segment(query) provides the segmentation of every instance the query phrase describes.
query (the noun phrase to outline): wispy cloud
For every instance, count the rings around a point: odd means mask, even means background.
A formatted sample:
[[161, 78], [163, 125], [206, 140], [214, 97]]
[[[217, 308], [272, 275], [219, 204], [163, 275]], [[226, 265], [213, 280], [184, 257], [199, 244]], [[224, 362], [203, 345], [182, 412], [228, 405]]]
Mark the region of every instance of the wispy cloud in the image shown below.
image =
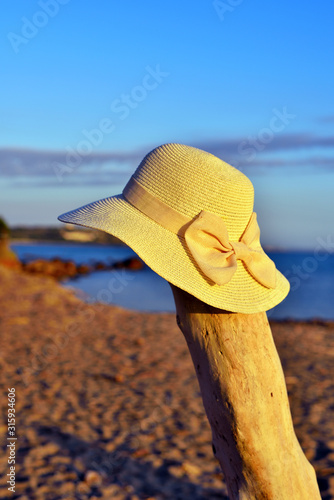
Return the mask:
[[[239, 137], [227, 139], [208, 139], [201, 141], [192, 141], [191, 145], [205, 150], [243, 169], [260, 167], [262, 172], [266, 169], [278, 167], [309, 166], [334, 170], [334, 155], [312, 155], [311, 151], [315, 148], [320, 148], [326, 151], [334, 147], [334, 136], [325, 136], [302, 133], [282, 133], [274, 136], [271, 142], [265, 145], [265, 148], [256, 151], [256, 136]], [[0, 177], [11, 179], [15, 185], [26, 185], [27, 179], [35, 185], [48, 186], [59, 184], [55, 176], [54, 165], [64, 165], [68, 164], [69, 151], [58, 151], [21, 148], [0, 148]], [[132, 151], [119, 151], [93, 152], [81, 158], [80, 167], [72, 169], [70, 175], [64, 177], [64, 185], [69, 186], [88, 185], [121, 184], [129, 177], [146, 153], [152, 149], [152, 145], [147, 147]], [[252, 148], [257, 152], [253, 159], [247, 154]], [[293, 158], [289, 159], [286, 153], [294, 153]], [[278, 158], [279, 153], [284, 154], [284, 158]], [[300, 157], [296, 159], [295, 153], [300, 153]]]
[[[54, 163], [65, 165], [67, 164], [69, 151], [59, 151], [15, 148], [0, 148], [0, 176], [5, 177], [31, 176], [36, 177], [54, 176]], [[87, 169], [94, 170], [107, 164], [109, 169], [124, 163], [135, 162], [141, 159], [143, 155], [143, 151], [136, 151], [132, 152], [128, 151], [114, 152], [93, 152], [86, 156], [82, 155], [80, 166], [80, 171]]]
[[334, 123], [334, 113], [333, 115], [329, 115], [318, 117], [316, 121], [327, 124], [328, 123]]
[[[80, 173], [69, 176], [65, 178], [62, 187], [67, 188], [71, 188], [81, 186], [104, 186], [102, 185], [111, 186], [124, 186], [125, 184], [132, 174], [134, 169], [125, 169], [121, 171], [109, 170], [111, 171], [85, 171], [87, 172], [80, 171]], [[8, 178], [9, 186], [17, 188], [27, 188], [28, 186], [41, 187], [54, 187], [60, 185], [54, 177], [48, 177], [44, 176], [36, 177], [21, 176], [17, 178]]]
[[327, 157], [311, 156], [309, 157], [304, 157], [299, 159], [281, 158], [259, 158], [255, 161], [251, 163], [246, 161], [242, 161], [238, 162], [238, 165], [243, 168], [250, 167], [250, 168], [265, 167], [268, 169], [278, 167], [307, 167], [305, 166], [314, 167], [321, 167], [327, 169], [334, 169], [334, 157]]
[[[318, 136], [313, 134], [299, 133], [292, 133], [288, 134], [281, 134], [275, 135], [270, 143], [266, 144], [263, 152], [267, 153], [285, 151], [298, 151], [303, 149], [307, 150], [318, 147], [329, 148], [334, 148], [334, 136]], [[226, 140], [213, 139], [197, 142], [196, 146], [212, 153], [219, 157], [226, 158], [227, 155], [235, 157], [240, 155], [242, 158], [243, 152], [252, 147], [256, 150], [257, 144], [257, 137], [250, 134], [249, 136], [245, 137]], [[262, 153], [260, 149], [258, 153]]]

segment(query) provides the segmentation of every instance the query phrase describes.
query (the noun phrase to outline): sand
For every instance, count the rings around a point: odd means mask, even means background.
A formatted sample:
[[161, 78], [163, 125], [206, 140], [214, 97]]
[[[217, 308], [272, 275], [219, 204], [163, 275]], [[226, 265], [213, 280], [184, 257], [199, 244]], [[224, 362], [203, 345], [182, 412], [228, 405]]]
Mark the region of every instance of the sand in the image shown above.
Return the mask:
[[[186, 344], [172, 314], [143, 314], [104, 305], [86, 305], [50, 278], [36, 277], [0, 267], [1, 384], [2, 388], [0, 433], [3, 452], [0, 461], [0, 497], [25, 500], [64, 499], [227, 499], [227, 492], [219, 466], [212, 454], [210, 429], [203, 408], [197, 381]], [[306, 455], [315, 468], [323, 499], [334, 499], [334, 323], [305, 323], [270, 323], [285, 374], [296, 433]], [[9, 492], [7, 482], [9, 472], [7, 440], [7, 388], [15, 388], [16, 399], [15, 492]]]

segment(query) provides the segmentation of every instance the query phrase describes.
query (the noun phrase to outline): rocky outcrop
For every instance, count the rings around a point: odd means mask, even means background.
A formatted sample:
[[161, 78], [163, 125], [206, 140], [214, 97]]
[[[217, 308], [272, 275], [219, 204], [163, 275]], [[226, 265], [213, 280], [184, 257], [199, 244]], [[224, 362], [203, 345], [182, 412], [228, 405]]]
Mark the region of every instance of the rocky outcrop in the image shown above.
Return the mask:
[[103, 270], [123, 269], [134, 270], [140, 270], [144, 268], [144, 263], [139, 258], [133, 257], [109, 265], [103, 262], [97, 262], [93, 264], [77, 264], [72, 261], [63, 260], [59, 258], [54, 258], [50, 260], [38, 259], [24, 263], [22, 263], [22, 270], [31, 274], [44, 275], [50, 276], [58, 280], [61, 280], [65, 278], [74, 278], [74, 277], [88, 274], [92, 272]]

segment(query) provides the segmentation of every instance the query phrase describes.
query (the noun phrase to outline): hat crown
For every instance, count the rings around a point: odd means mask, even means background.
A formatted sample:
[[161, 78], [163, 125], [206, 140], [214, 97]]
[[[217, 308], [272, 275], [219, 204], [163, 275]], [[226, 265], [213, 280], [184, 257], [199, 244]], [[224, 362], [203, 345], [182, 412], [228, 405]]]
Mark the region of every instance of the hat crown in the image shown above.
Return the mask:
[[251, 181], [241, 172], [210, 153], [188, 146], [170, 143], [159, 146], [146, 155], [138, 167], [133, 176], [146, 190], [175, 210], [191, 218], [195, 217], [203, 210], [217, 214], [223, 219], [227, 227], [231, 240], [237, 241], [243, 233], [253, 211], [254, 191]]

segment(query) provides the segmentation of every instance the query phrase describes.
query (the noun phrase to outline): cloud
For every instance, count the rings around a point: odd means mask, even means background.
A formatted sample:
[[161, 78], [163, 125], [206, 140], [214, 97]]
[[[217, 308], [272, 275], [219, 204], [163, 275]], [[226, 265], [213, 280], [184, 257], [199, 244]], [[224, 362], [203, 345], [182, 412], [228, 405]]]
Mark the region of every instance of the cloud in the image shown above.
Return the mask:
[[334, 123], [334, 115], [325, 115], [327, 116], [318, 117], [316, 121], [318, 122], [327, 124], [328, 123]]
[[[120, 171], [102, 171], [99, 169], [95, 171], [82, 171], [74, 173], [71, 175], [64, 175], [61, 181], [62, 188], [71, 188], [81, 186], [109, 186], [111, 187], [124, 186], [132, 174], [134, 169], [127, 169]], [[59, 185], [59, 181], [56, 176], [52, 177], [43, 176], [37, 177], [32, 176], [28, 177], [18, 176], [20, 177], [8, 179], [9, 181], [8, 185], [17, 188], [27, 188], [28, 186], [41, 187], [55, 187]]]
[[258, 154], [265, 153], [274, 153], [282, 151], [298, 151], [303, 149], [308, 150], [316, 147], [329, 148], [334, 148], [334, 136], [323, 137], [312, 134], [301, 133], [289, 134], [274, 134], [271, 140], [267, 143], [262, 140], [261, 131], [257, 135], [251, 134], [241, 138], [229, 140], [222, 140], [216, 139], [197, 142], [196, 147], [206, 150], [219, 157], [223, 158], [227, 158], [227, 156], [240, 157], [247, 155], [247, 151], [251, 150]]
[[269, 158], [263, 159], [257, 158], [254, 162], [250, 163], [246, 161], [242, 162], [241, 160], [238, 164], [240, 167], [244, 168], [248, 166], [256, 168], [257, 167], [295, 167], [293, 166], [302, 167], [308, 166], [313, 167], [320, 167], [328, 169], [334, 169], [334, 157], [323, 157], [315, 156], [317, 157], [310, 156], [312, 157], [307, 157], [298, 159], [280, 158]]
[[[153, 147], [147, 147], [139, 150], [129, 151], [92, 152], [88, 154], [81, 154], [73, 149], [65, 151], [42, 150], [21, 148], [0, 148], [0, 177], [10, 179], [17, 185], [26, 183], [28, 179], [36, 185], [55, 186], [60, 182], [65, 186], [116, 184], [122, 184], [131, 174], [144, 156]], [[320, 148], [326, 150], [334, 147], [334, 136], [322, 136], [304, 133], [284, 134], [273, 134], [269, 141], [264, 142], [263, 130], [256, 135], [226, 139], [208, 139], [201, 141], [194, 141], [191, 145], [205, 150], [240, 168], [261, 168], [261, 172], [268, 168], [301, 166], [320, 167], [334, 170], [334, 156], [310, 156], [310, 151], [314, 148]], [[284, 159], [276, 157], [279, 153], [290, 153], [294, 153], [294, 157], [290, 160], [286, 154]], [[304, 155], [296, 159], [296, 153]]]
[[125, 163], [138, 162], [143, 156], [142, 151], [103, 152], [92, 152], [89, 154], [81, 154], [74, 150], [62, 151], [42, 150], [18, 148], [0, 148], [0, 176], [5, 177], [18, 177], [16, 176], [41, 177], [50, 176], [55, 177], [55, 168], [62, 168], [70, 172], [74, 173], [78, 170], [96, 170], [97, 167], [102, 167], [107, 164], [109, 168]]

